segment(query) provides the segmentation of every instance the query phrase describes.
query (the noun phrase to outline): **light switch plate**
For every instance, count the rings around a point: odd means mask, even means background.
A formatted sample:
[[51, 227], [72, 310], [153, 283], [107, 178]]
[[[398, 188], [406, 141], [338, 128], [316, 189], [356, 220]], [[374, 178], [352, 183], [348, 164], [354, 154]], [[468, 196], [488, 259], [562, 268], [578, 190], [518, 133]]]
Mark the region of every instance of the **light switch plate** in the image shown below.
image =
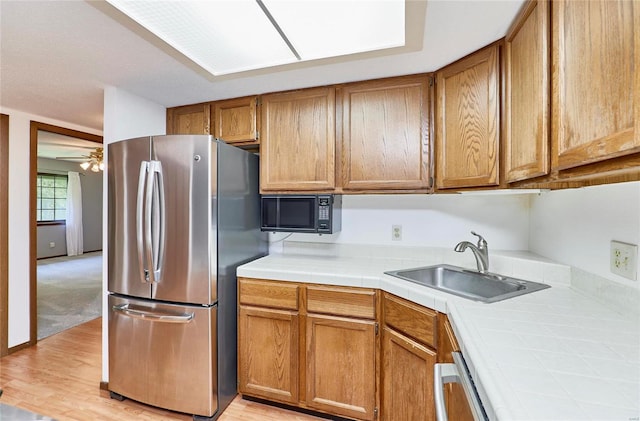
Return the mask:
[[637, 245], [620, 242], [615, 240], [611, 241], [610, 254], [610, 268], [611, 272], [631, 280], [637, 280]]

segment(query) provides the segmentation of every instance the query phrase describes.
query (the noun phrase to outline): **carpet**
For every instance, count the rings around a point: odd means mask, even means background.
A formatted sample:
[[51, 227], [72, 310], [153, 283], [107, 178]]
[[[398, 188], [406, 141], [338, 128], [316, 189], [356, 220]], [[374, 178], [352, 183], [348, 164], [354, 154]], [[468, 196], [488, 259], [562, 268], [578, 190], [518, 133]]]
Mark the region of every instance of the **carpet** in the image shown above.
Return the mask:
[[102, 252], [91, 252], [79, 256], [44, 259], [38, 261], [37, 270], [38, 292], [37, 290], [38, 336], [39, 340], [101, 316], [102, 312]]

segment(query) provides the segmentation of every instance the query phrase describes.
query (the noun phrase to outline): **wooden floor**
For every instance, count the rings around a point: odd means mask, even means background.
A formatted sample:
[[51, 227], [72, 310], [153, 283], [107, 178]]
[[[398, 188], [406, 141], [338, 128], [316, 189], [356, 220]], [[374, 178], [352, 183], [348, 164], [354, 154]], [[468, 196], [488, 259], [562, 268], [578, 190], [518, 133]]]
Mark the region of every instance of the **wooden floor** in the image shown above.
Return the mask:
[[[22, 350], [0, 359], [0, 387], [4, 392], [0, 399], [0, 403], [14, 406], [54, 418], [60, 421], [71, 420], [185, 420], [192, 420], [190, 416], [167, 411], [126, 400], [122, 402], [110, 399], [108, 391], [98, 389], [101, 378], [101, 319], [97, 319], [42, 340], [36, 346]], [[249, 401], [237, 397], [218, 420], [223, 421], [308, 421], [321, 419], [315, 417]]]

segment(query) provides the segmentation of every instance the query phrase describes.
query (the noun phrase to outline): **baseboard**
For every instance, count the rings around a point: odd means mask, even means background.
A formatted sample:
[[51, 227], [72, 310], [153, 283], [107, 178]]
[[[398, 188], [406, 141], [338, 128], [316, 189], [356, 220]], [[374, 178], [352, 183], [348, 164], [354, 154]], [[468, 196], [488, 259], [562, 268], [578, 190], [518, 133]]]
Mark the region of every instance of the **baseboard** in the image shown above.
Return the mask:
[[103, 390], [108, 391], [108, 382], [102, 381], [101, 381], [99, 385], [100, 390]]
[[31, 346], [35, 344], [36, 343], [26, 342], [22, 344], [21, 344], [8, 348], [8, 350], [7, 355], [11, 354], [30, 347]]
[[[53, 258], [61, 257], [65, 257], [67, 256], [66, 254], [62, 254], [60, 255], [49, 256], [43, 257], [37, 257], [36, 260], [43, 260]], [[83, 254], [96, 252], [103, 251], [103, 249], [97, 249], [95, 250], [87, 250], [83, 251]]]

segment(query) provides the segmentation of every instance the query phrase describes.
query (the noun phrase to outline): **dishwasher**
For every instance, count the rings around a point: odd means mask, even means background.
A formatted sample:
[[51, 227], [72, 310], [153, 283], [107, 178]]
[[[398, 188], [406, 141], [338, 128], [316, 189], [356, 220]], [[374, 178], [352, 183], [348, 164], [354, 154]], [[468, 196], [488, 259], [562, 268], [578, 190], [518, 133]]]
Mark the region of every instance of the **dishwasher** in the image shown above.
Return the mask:
[[451, 352], [454, 363], [440, 363], [434, 365], [434, 395], [437, 421], [448, 421], [448, 417], [445, 399], [444, 389], [446, 384], [451, 383], [460, 383], [466, 397], [474, 421], [488, 421], [489, 419], [483, 407], [466, 362], [460, 352]]

